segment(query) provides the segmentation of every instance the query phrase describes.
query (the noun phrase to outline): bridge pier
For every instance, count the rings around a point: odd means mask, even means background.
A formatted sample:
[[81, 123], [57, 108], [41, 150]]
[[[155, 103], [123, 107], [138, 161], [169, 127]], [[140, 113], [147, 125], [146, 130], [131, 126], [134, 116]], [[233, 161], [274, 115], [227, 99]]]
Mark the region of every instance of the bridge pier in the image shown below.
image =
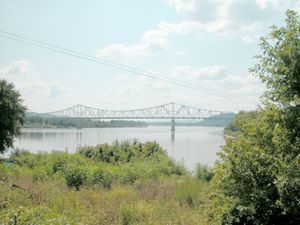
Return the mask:
[[175, 120], [173, 117], [171, 120], [171, 143], [174, 144], [175, 136]]
[[175, 131], [175, 119], [173, 117], [171, 120], [171, 131]]

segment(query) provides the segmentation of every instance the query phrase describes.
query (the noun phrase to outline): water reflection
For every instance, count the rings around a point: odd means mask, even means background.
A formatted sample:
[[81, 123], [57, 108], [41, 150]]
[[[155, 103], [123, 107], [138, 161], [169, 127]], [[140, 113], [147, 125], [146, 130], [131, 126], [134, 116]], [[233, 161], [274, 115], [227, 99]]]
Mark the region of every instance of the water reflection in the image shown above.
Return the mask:
[[143, 142], [148, 141], [156, 141], [167, 150], [169, 155], [179, 162], [184, 164], [188, 169], [193, 169], [197, 162], [205, 164], [212, 165], [217, 157], [216, 153], [224, 143], [223, 132], [223, 128], [205, 127], [176, 127], [176, 139], [175, 136], [175, 132], [170, 132], [170, 127], [164, 127], [152, 126], [154, 127], [138, 128], [118, 128], [86, 129], [24, 129], [21, 136], [15, 140], [15, 147], [23, 149], [27, 149], [33, 152], [42, 151], [62, 150], [70, 152], [74, 152], [78, 147], [83, 146], [90, 145], [92, 146], [101, 143], [111, 143], [117, 139], [121, 141], [124, 140], [128, 140], [137, 139]]

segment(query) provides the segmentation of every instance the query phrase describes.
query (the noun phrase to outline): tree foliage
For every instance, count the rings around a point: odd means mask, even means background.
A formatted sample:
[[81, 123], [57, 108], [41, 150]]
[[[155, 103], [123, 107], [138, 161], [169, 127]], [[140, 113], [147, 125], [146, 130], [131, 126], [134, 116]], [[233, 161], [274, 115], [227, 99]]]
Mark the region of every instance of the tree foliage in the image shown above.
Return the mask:
[[24, 122], [25, 118], [25, 112], [26, 108], [22, 105], [22, 100], [18, 91], [15, 90], [14, 85], [4, 80], [0, 80], [0, 153], [2, 153], [8, 148], [13, 146], [13, 140], [14, 136], [19, 135], [20, 129]]
[[262, 53], [258, 56], [259, 62], [250, 70], [266, 84], [268, 89], [264, 96], [265, 108], [253, 112], [241, 114], [236, 118], [237, 135], [235, 139], [228, 139], [226, 145], [220, 155], [222, 160], [217, 164], [215, 176], [213, 181], [217, 188], [217, 202], [228, 202], [227, 207], [215, 212], [216, 219], [223, 224], [300, 224], [300, 94], [300, 19], [294, 11], [289, 10], [287, 13], [286, 26], [279, 28], [273, 26], [270, 34], [260, 40]]
[[292, 106], [300, 104], [300, 50], [300, 22], [299, 17], [295, 11], [288, 10], [286, 14], [287, 15], [285, 27], [280, 27], [272, 26], [272, 31], [265, 37], [261, 38], [260, 48], [261, 46], [261, 54], [256, 57], [260, 62], [252, 68], [249, 70], [259, 77], [267, 86], [268, 90], [265, 95], [267, 101], [271, 101], [284, 106]]

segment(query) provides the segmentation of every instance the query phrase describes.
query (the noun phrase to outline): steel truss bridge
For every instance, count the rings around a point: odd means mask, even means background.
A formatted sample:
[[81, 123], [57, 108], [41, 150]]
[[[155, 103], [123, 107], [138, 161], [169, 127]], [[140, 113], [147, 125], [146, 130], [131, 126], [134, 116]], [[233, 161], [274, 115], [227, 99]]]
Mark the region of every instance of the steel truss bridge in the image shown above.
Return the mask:
[[215, 115], [220, 115], [225, 114], [230, 112], [219, 111], [204, 109], [192, 107], [181, 104], [172, 102], [164, 104], [147, 108], [127, 110], [105, 110], [86, 106], [82, 105], [77, 105], [64, 109], [47, 113], [41, 114], [45, 117], [63, 118], [92, 119], [155, 119], [171, 119], [171, 130], [175, 130], [175, 119], [203, 119], [208, 118]]

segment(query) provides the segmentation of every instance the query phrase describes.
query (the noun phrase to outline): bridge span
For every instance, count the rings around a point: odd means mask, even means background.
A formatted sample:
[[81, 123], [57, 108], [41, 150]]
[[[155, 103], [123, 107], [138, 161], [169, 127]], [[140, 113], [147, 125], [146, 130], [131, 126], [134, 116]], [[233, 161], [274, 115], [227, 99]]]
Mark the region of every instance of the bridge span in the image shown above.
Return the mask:
[[148, 108], [125, 110], [108, 110], [95, 108], [82, 105], [76, 105], [71, 107], [56, 111], [40, 114], [44, 117], [66, 118], [87, 119], [171, 119], [171, 130], [175, 130], [175, 119], [203, 119], [208, 118], [215, 115], [220, 115], [225, 114], [230, 112], [211, 110], [198, 108], [172, 102], [164, 104]]

